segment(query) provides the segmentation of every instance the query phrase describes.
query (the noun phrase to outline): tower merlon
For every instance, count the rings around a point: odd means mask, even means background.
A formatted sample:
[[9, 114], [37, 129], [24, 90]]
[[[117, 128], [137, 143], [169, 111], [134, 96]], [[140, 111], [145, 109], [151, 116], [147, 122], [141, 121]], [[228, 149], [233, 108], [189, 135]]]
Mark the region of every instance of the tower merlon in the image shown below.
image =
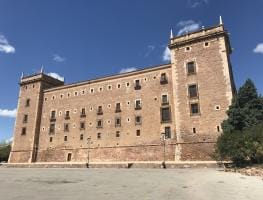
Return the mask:
[[39, 73], [37, 74], [31, 75], [22, 77], [20, 83], [19, 83], [21, 86], [24, 85], [36, 82], [42, 81], [51, 85], [52, 86], [60, 86], [64, 85], [64, 81], [59, 80], [48, 75], [43, 73]]

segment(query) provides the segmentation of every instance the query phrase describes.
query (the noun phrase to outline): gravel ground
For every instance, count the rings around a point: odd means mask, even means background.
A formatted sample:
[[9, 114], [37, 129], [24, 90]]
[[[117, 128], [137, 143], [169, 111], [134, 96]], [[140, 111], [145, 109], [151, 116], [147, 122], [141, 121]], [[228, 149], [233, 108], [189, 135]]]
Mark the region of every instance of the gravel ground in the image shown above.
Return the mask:
[[263, 182], [262, 178], [245, 176], [237, 173], [226, 173], [217, 169], [123, 169], [53, 169], [49, 168], [39, 169], [20, 169], [0, 168], [0, 199], [7, 200], [54, 200], [58, 199], [69, 200], [67, 199], [78, 200], [82, 199], [89, 200], [127, 200], [147, 200], [167, 200], [174, 199], [179, 200], [181, 199], [188, 200], [192, 199], [197, 200], [220, 200], [228, 199], [235, 200], [263, 200]]

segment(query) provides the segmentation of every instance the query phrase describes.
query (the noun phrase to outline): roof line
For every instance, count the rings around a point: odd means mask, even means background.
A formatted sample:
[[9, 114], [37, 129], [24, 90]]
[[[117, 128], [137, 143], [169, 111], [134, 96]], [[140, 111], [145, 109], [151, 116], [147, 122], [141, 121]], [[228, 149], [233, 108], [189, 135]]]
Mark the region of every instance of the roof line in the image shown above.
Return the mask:
[[118, 78], [122, 78], [127, 77], [132, 75], [136, 75], [145, 72], [149, 72], [161, 69], [169, 68], [172, 65], [170, 63], [166, 64], [158, 65], [146, 67], [141, 69], [130, 72], [123, 73], [104, 76], [93, 79], [82, 81], [77, 82], [68, 84], [62, 86], [54, 87], [47, 89], [44, 90], [44, 92], [50, 92], [56, 90], [64, 89], [82, 85], [94, 83], [110, 80]]

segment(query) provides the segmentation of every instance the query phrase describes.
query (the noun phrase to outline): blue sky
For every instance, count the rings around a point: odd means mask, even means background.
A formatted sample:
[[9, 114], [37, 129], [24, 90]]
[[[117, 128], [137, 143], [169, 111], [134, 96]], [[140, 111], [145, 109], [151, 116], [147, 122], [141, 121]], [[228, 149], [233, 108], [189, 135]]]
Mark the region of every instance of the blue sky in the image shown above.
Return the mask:
[[15, 112], [19, 88], [18, 83], [22, 72], [29, 74], [37, 72], [43, 64], [45, 72], [58, 74], [64, 77], [67, 83], [79, 81], [116, 73], [129, 68], [138, 69], [152, 65], [156, 65], [169, 62], [163, 56], [169, 38], [170, 28], [173, 28], [175, 34], [186, 30], [190, 31], [202, 26], [208, 27], [219, 24], [219, 16], [222, 15], [225, 26], [230, 33], [231, 44], [234, 49], [231, 57], [236, 85], [239, 87], [247, 78], [251, 78], [255, 83], [259, 92], [263, 94], [263, 27], [262, 23], [263, 17], [263, 0], [222, 0], [218, 1], [214, 0], [73, 0], [23, 0], [0, 0], [0, 89], [1, 93], [0, 102], [0, 141], [12, 137]]

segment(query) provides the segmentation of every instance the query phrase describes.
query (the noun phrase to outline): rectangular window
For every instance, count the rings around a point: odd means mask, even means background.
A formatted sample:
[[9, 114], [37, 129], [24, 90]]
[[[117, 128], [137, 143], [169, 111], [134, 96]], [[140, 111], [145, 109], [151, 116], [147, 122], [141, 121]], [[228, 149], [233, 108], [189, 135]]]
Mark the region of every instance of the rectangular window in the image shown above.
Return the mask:
[[66, 123], [64, 125], [64, 132], [69, 132], [69, 125], [70, 124]]
[[191, 111], [191, 115], [196, 115], [200, 113], [199, 108], [199, 104], [197, 103], [191, 103], [190, 106]]
[[141, 100], [136, 100], [135, 103], [135, 110], [140, 110], [141, 108]]
[[66, 136], [64, 136], [64, 141], [68, 141], [68, 137]]
[[55, 132], [55, 124], [50, 124], [49, 134], [50, 132], [50, 134], [54, 134]]
[[97, 120], [97, 128], [102, 128], [103, 126], [103, 121], [101, 120]]
[[70, 111], [66, 111], [65, 116], [66, 121], [67, 120], [70, 119]]
[[51, 111], [50, 120], [52, 122], [56, 121], [56, 111], [52, 110], [54, 111]]
[[27, 123], [28, 121], [28, 115], [26, 113], [23, 118], [23, 123]]
[[167, 84], [168, 83], [168, 79], [167, 78], [166, 73], [162, 73], [161, 76], [160, 80], [160, 84]]
[[136, 130], [136, 135], [138, 138], [141, 134], [141, 131], [140, 130]]
[[84, 130], [85, 128], [85, 122], [80, 122], [80, 130]]
[[188, 62], [187, 65], [187, 74], [189, 75], [197, 73], [196, 72], [195, 62], [191, 61], [192, 62]]
[[70, 153], [68, 153], [67, 160], [68, 162], [71, 161], [72, 154]]
[[116, 127], [121, 126], [121, 118], [120, 117], [116, 117], [115, 120], [115, 125]]
[[26, 127], [23, 127], [22, 130], [21, 135], [26, 135]]
[[116, 137], [119, 138], [120, 136], [120, 131], [116, 131]]
[[142, 123], [142, 117], [140, 116], [135, 116], [135, 125], [141, 125]]
[[83, 134], [80, 135], [80, 140], [83, 140], [84, 138]]
[[26, 103], [25, 106], [28, 107], [30, 106], [30, 99], [26, 99]]
[[170, 127], [165, 127], [165, 138], [167, 139], [171, 138], [171, 131]]
[[136, 90], [140, 90], [141, 89], [140, 80], [135, 80], [135, 85], [134, 89]]
[[102, 135], [101, 133], [97, 133], [97, 139], [101, 139]]
[[53, 137], [50, 137], [49, 142], [52, 142], [53, 141]]
[[116, 113], [121, 112], [121, 104], [120, 103], [116, 103], [116, 110], [115, 111]]
[[98, 106], [97, 114], [100, 115], [104, 114], [103, 113], [102, 106]]
[[166, 105], [169, 104], [168, 97], [168, 95], [162, 95], [162, 105]]
[[163, 107], [165, 108], [161, 108], [161, 122], [170, 122], [171, 120], [170, 107]]
[[190, 98], [194, 98], [198, 97], [198, 92], [197, 85], [195, 84], [193, 85], [188, 86], [188, 90], [189, 96]]
[[86, 112], [85, 108], [82, 108], [80, 117], [86, 117]]

